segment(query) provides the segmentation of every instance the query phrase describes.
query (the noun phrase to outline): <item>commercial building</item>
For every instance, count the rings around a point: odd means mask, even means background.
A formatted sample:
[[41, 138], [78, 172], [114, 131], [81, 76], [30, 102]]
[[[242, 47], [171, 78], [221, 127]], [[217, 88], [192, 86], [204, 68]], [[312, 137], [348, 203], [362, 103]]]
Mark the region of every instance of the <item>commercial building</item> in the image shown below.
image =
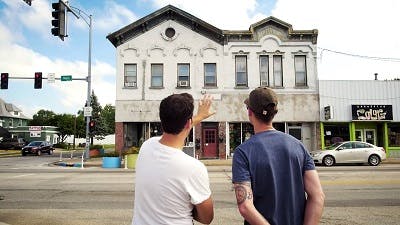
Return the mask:
[[319, 80], [321, 117], [321, 139], [322, 147], [327, 146], [339, 141], [354, 140], [363, 141], [383, 147], [386, 149], [388, 157], [400, 157], [400, 80], [335, 80]]
[[273, 17], [269, 17], [250, 25], [249, 30], [226, 30], [220, 29], [174, 6], [168, 5], [108, 35], [108, 39], [116, 48], [116, 150], [123, 151], [133, 146], [138, 146], [145, 140], [152, 136], [161, 134], [158, 111], [160, 101], [171, 93], [191, 93], [197, 102], [205, 94], [211, 94], [214, 98], [214, 108], [217, 113], [194, 128], [187, 141], [187, 148], [192, 148], [200, 158], [225, 158], [231, 155], [235, 147], [249, 137], [253, 132], [248, 120], [246, 108], [243, 102], [252, 89], [261, 86], [271, 87], [277, 92], [279, 101], [278, 107], [279, 111], [275, 119], [275, 128], [292, 135], [299, 139], [311, 150], [318, 148], [320, 115], [316, 64], [318, 31], [314, 29], [308, 30], [294, 30], [290, 24]]

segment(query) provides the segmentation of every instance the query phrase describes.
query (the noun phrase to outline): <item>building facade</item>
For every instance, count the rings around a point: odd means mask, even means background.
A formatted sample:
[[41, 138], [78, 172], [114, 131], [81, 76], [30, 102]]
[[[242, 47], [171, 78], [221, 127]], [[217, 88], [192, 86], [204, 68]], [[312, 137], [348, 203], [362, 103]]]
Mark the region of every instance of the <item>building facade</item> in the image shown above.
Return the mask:
[[20, 109], [14, 105], [10, 103], [7, 103], [0, 99], [0, 127], [6, 128], [7, 129], [16, 127], [21, 126], [27, 126], [28, 122], [31, 119], [24, 115]]
[[331, 80], [319, 80], [320, 98], [320, 108], [321, 113], [320, 117], [321, 123], [320, 127], [322, 148], [339, 141], [355, 140], [368, 142], [372, 144], [384, 147], [388, 157], [400, 157], [400, 80], [366, 80], [362, 81], [358, 80], [335, 81]]
[[116, 150], [123, 151], [132, 146], [139, 146], [145, 140], [152, 136], [161, 134], [158, 110], [160, 101], [170, 94], [186, 92], [192, 94], [196, 102], [205, 94], [213, 95], [216, 114], [194, 127], [187, 141], [187, 147], [195, 149], [195, 154], [200, 158], [225, 158], [230, 156], [236, 147], [253, 133], [252, 128], [248, 122], [247, 111], [243, 102], [253, 88], [267, 86], [273, 88], [277, 93], [279, 101], [278, 107], [279, 111], [274, 121], [275, 128], [292, 135], [301, 140], [310, 151], [318, 148], [320, 118], [316, 61], [318, 30], [293, 30], [291, 25], [272, 16], [251, 25], [248, 30], [222, 30], [173, 6], [169, 5], [106, 36], [116, 48], [116, 141]]

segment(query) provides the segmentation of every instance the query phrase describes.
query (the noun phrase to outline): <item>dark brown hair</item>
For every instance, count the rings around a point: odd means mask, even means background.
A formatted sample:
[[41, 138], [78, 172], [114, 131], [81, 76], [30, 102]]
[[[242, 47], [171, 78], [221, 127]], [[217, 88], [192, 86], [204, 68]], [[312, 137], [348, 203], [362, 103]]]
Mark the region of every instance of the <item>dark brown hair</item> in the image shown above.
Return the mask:
[[167, 97], [162, 100], [160, 104], [159, 114], [161, 122], [162, 130], [167, 133], [174, 134], [179, 134], [183, 129], [188, 119], [191, 119], [193, 115], [194, 105], [194, 100], [191, 94], [185, 93], [180, 94], [174, 94]]

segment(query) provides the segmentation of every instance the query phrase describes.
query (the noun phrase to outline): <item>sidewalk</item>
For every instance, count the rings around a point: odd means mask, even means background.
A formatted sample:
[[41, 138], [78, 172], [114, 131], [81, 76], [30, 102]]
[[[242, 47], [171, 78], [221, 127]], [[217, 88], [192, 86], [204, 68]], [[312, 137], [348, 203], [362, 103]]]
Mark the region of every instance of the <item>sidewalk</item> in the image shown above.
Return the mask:
[[[217, 159], [207, 159], [205, 160], [200, 160], [200, 163], [201, 162], [210, 169], [214, 167], [226, 167], [226, 169], [231, 167], [232, 165], [232, 159], [223, 160]], [[81, 158], [74, 158], [72, 159], [66, 158], [61, 162], [56, 162], [55, 165], [59, 164], [61, 166], [77, 167], [81, 167]], [[100, 157], [96, 158], [91, 158], [85, 161], [84, 162], [84, 167], [102, 167], [102, 159], [103, 158]], [[382, 164], [400, 164], [400, 158], [389, 158], [382, 162]], [[121, 168], [124, 168], [124, 161], [122, 161], [121, 166]]]

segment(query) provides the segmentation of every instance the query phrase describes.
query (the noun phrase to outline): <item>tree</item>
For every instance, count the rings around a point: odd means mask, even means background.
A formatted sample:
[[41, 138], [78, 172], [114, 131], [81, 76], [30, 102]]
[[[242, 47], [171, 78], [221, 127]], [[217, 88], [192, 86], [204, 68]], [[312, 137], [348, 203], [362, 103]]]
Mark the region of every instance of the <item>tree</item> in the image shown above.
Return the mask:
[[93, 139], [94, 137], [98, 140], [104, 139], [104, 135], [105, 137], [107, 134], [106, 129], [107, 129], [103, 120], [101, 116], [102, 108], [97, 99], [97, 97], [94, 92], [95, 91], [92, 91], [91, 100], [92, 113], [91, 120], [93, 120], [95, 122], [95, 126], [93, 131], [89, 133], [89, 135], [91, 139], [91, 144], [93, 144]]
[[57, 124], [56, 125], [58, 128], [58, 130], [60, 138], [60, 142], [64, 142], [68, 136], [72, 135], [74, 134], [74, 130], [75, 116], [70, 114], [59, 114], [55, 116], [55, 119]]
[[115, 106], [113, 106], [109, 104], [108, 104], [106, 105], [105, 105], [101, 113], [101, 117], [103, 120], [105, 124], [106, 130], [106, 135], [113, 134], [115, 133]]
[[56, 126], [56, 122], [55, 118], [56, 114], [52, 111], [48, 110], [41, 109], [43, 110], [39, 110], [34, 116], [33, 114], [33, 118], [29, 123], [30, 126]]

